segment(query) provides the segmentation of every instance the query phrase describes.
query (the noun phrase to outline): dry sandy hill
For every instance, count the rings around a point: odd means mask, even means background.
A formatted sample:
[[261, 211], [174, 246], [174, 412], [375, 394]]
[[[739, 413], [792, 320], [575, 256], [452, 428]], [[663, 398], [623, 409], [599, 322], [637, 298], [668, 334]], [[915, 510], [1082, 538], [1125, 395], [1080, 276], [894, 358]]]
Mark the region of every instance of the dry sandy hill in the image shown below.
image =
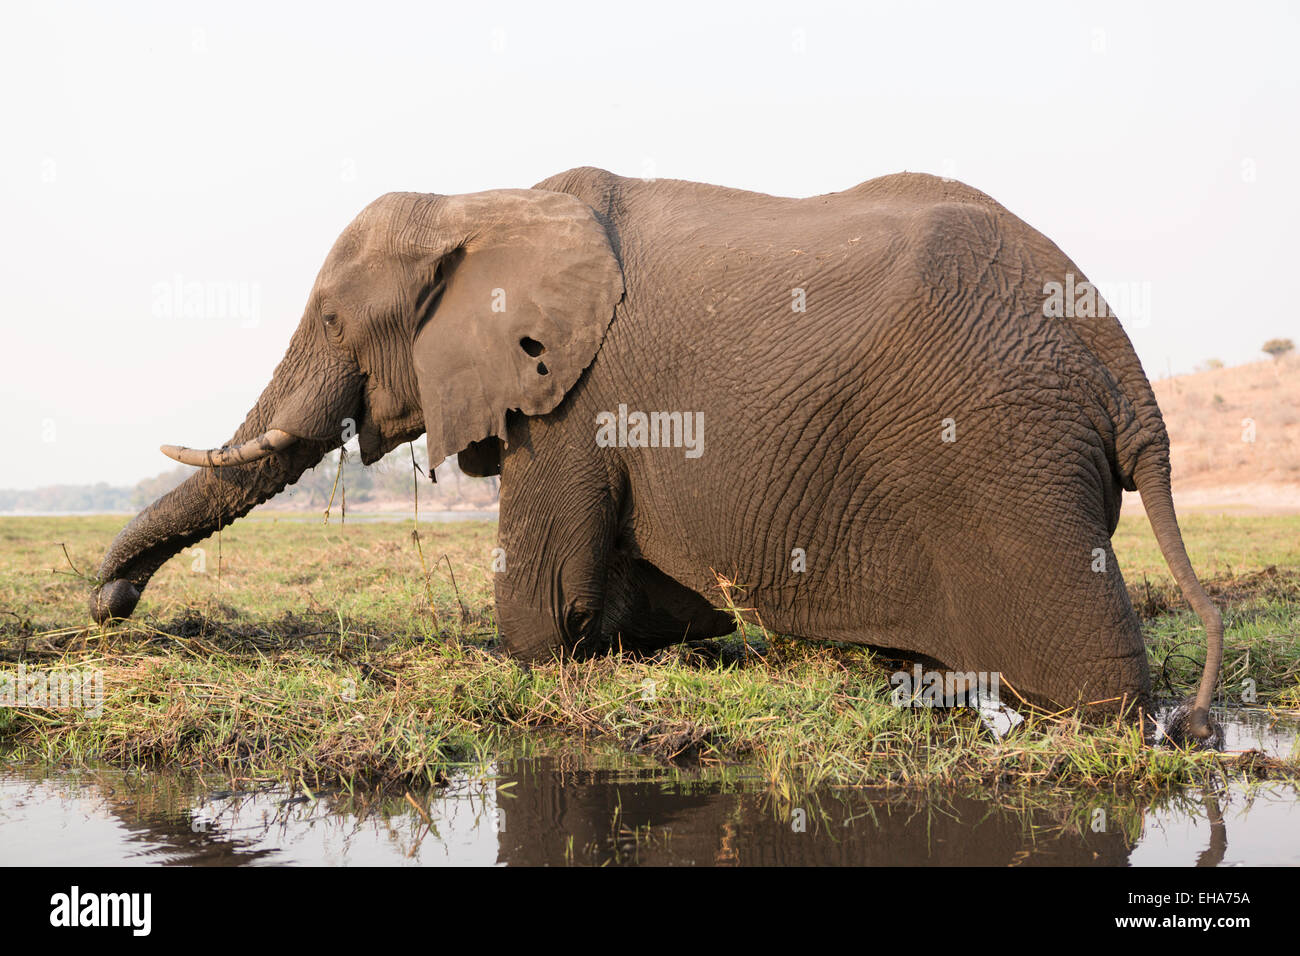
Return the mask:
[[1163, 379], [1152, 383], [1170, 436], [1174, 498], [1178, 507], [1273, 512], [1300, 511], [1300, 355], [1293, 353], [1286, 357]]

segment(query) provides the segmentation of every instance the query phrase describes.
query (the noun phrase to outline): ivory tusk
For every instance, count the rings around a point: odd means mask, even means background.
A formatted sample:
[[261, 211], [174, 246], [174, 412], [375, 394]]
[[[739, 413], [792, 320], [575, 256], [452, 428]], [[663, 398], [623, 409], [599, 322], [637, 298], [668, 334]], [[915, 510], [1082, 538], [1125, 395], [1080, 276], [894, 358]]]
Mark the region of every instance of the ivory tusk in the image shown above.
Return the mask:
[[294, 436], [280, 429], [271, 429], [263, 434], [237, 446], [203, 450], [173, 445], [164, 445], [159, 449], [167, 456], [181, 463], [202, 467], [218, 467], [255, 462], [287, 447], [297, 440]]

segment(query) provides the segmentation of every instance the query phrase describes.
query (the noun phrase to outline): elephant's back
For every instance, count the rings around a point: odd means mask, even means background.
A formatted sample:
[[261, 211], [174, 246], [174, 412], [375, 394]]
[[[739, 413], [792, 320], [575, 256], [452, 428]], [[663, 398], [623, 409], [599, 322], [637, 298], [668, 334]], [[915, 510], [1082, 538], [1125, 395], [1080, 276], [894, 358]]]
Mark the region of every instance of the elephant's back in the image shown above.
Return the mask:
[[873, 178], [843, 190], [806, 197], [788, 197], [688, 180], [626, 177], [595, 167], [578, 167], [548, 178], [536, 184], [533, 188], [565, 192], [582, 198], [598, 210], [611, 209], [629, 198], [644, 196], [667, 203], [684, 202], [706, 206], [719, 203], [735, 207], [760, 207], [770, 204], [797, 204], [813, 206], [842, 203], [859, 203], [907, 205], [950, 202], [968, 202], [1002, 208], [996, 200], [979, 190], [957, 180], [913, 172], [900, 172]]
[[[930, 376], [958, 366], [975, 380], [995, 378], [1009, 367], [1053, 364], [1062, 352], [1084, 347], [1105, 361], [1119, 350], [1122, 333], [1113, 319], [1080, 324], [1051, 318], [1044, 313], [1044, 282], [1084, 277], [1056, 245], [983, 192], [959, 182], [919, 173], [900, 173], [869, 180], [841, 192], [795, 199], [678, 180], [642, 181], [584, 167], [538, 185], [568, 191], [591, 204], [605, 221], [624, 267], [626, 294], [610, 334], [672, 342], [662, 362], [683, 362], [689, 352], [698, 381], [748, 380], [797, 361], [818, 363], [844, 375], [877, 374], [890, 357], [928, 355]], [[939, 384], [908, 372], [910, 386], [929, 390]], [[732, 350], [709, 347], [718, 342], [734, 343]]]
[[1053, 318], [1044, 308], [1044, 283], [1085, 277], [1055, 244], [982, 192], [956, 181], [911, 172], [880, 177], [836, 193], [796, 200], [682, 181], [641, 182], [597, 170], [577, 170], [551, 184], [575, 191], [605, 215], [621, 249], [627, 290], [601, 351], [619, 367], [621, 389], [653, 409], [714, 408], [722, 417], [755, 418], [770, 425], [778, 459], [809, 450], [784, 446], [778, 432], [833, 441], [846, 422], [927, 422], [917, 441], [930, 442], [934, 425], [956, 409], [994, 405], [1010, 382], [1055, 401], [1057, 378], [1091, 382], [1120, 428], [1131, 426], [1145, 381], [1116, 318]]

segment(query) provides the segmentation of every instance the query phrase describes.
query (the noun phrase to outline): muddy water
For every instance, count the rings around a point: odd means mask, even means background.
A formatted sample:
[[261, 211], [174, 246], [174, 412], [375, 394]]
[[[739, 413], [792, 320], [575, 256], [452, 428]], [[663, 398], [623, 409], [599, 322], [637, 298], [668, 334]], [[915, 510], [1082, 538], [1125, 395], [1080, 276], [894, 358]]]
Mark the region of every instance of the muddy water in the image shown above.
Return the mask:
[[[1300, 865], [1300, 795], [1292, 786], [1266, 783], [1187, 792], [1149, 802], [1093, 793], [1057, 796], [973, 793], [920, 796], [869, 790], [827, 788], [783, 799], [744, 769], [687, 771], [583, 752], [565, 756], [521, 757], [459, 773], [446, 787], [414, 792], [307, 794], [245, 782], [234, 792], [226, 780], [103, 768], [76, 771], [0, 763], [0, 864], [178, 864], [207, 866], [292, 864], [505, 865], [665, 864], [669, 865], [838, 864], [929, 865]], [[1228, 747], [1287, 755], [1295, 744], [1297, 730], [1255, 718], [1234, 723]]]

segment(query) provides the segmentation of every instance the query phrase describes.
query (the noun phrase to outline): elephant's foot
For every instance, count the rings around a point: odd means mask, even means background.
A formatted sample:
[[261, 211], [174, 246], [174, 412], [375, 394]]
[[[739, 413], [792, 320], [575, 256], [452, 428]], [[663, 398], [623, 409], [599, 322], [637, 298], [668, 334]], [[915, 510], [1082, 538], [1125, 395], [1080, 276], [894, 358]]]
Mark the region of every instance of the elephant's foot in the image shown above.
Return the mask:
[[604, 643], [611, 649], [650, 653], [686, 640], [718, 637], [735, 631], [735, 620], [728, 614], [712, 607], [703, 596], [687, 588], [644, 559], [635, 559], [617, 553], [611, 558], [602, 628]]
[[91, 616], [95, 622], [102, 625], [113, 618], [125, 618], [130, 616], [138, 602], [142, 592], [126, 579], [117, 579], [106, 584], [92, 592], [89, 603]]
[[537, 662], [560, 656], [584, 657], [603, 650], [599, 632], [600, 615], [597, 606], [589, 602], [569, 602], [559, 610], [533, 607], [497, 597], [496, 603], [496, 620], [503, 647], [511, 657], [526, 662]]

